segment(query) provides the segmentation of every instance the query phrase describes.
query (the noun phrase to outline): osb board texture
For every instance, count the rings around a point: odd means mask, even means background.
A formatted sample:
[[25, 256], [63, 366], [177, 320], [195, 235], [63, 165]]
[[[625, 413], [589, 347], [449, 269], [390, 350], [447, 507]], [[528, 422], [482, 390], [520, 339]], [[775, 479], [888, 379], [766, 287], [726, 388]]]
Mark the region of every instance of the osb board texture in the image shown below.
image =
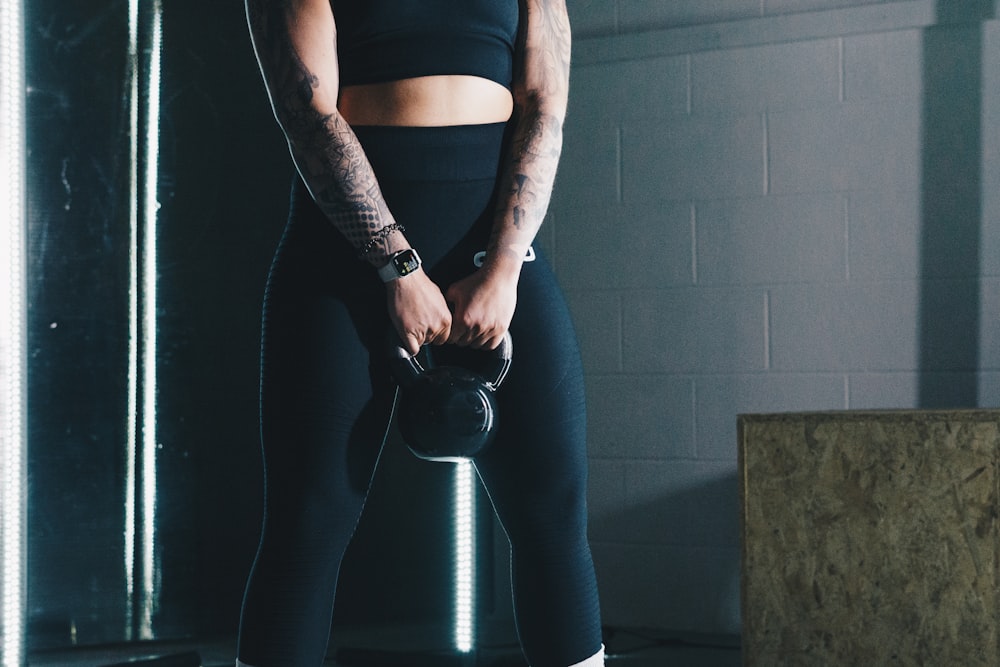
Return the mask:
[[1000, 452], [1000, 411], [851, 413], [750, 416], [740, 417], [740, 456], [743, 546], [743, 664], [754, 667], [844, 665], [924, 665], [947, 666], [1000, 665], [998, 642], [998, 456]]

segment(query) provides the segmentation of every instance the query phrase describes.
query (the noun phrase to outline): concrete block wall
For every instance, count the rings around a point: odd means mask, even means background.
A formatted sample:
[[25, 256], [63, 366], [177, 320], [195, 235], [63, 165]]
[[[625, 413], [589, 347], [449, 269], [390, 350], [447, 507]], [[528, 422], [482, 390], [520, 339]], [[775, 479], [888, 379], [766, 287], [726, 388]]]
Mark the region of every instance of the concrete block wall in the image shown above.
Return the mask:
[[602, 0], [569, 3], [576, 34], [571, 104], [561, 173], [541, 244], [549, 250], [574, 312], [588, 376], [591, 476], [591, 534], [607, 625], [733, 635], [740, 629], [736, 419], [737, 413], [857, 408], [995, 406], [1000, 399], [1000, 117], [1000, 28], [988, 3], [969, 3], [968, 13], [944, 16], [937, 1], [843, 2]]

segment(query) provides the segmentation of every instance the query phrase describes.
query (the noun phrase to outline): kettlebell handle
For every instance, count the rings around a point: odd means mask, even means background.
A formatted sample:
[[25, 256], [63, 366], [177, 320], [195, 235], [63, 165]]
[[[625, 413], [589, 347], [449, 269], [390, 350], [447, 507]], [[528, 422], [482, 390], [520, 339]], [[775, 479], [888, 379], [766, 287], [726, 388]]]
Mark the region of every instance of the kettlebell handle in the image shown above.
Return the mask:
[[[512, 338], [508, 329], [504, 335], [499, 346], [491, 352], [496, 355], [496, 366], [491, 377], [483, 378], [491, 390], [496, 390], [507, 376], [512, 362], [513, 348]], [[427, 371], [415, 355], [411, 355], [405, 347], [395, 330], [390, 329], [390, 359], [399, 363], [396, 367], [403, 366], [412, 379], [416, 379]]]

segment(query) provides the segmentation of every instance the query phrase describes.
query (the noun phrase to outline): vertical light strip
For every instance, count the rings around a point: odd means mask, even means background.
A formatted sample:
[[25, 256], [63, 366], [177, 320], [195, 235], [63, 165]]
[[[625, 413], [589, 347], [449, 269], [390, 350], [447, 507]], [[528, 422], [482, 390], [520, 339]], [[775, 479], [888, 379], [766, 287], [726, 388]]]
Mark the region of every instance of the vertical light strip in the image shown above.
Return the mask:
[[160, 108], [162, 20], [162, 0], [152, 0], [153, 10], [149, 62], [144, 155], [146, 168], [143, 189], [144, 206], [142, 244], [142, 338], [143, 342], [142, 470], [143, 581], [139, 639], [153, 639], [152, 621], [158, 596], [156, 581], [155, 544], [156, 536], [157, 454], [156, 405], [157, 379], [156, 373], [157, 339], [157, 258], [158, 176]]
[[130, 640], [134, 638], [133, 633], [135, 611], [136, 500], [137, 432], [138, 417], [137, 412], [139, 329], [138, 245], [139, 233], [139, 39], [139, 0], [128, 0], [128, 75], [130, 148], [129, 209], [130, 232], [129, 253], [129, 325], [126, 448], [124, 537], [124, 562], [126, 597], [125, 637]]
[[158, 177], [161, 77], [162, 0], [129, 0], [129, 24], [130, 166], [130, 244], [129, 329], [125, 512], [125, 570], [127, 603], [126, 636], [131, 639], [154, 639], [153, 623], [158, 597], [156, 559], [157, 433], [156, 424], [157, 364], [157, 261]]
[[2, 555], [0, 582], [0, 662], [3, 667], [20, 667], [24, 664], [25, 586], [26, 447], [25, 390], [26, 329], [25, 264], [25, 87], [22, 0], [4, 0], [0, 5], [0, 156], [0, 279], [0, 551]]
[[454, 625], [454, 646], [459, 653], [469, 653], [473, 651], [475, 642], [475, 615], [476, 509], [475, 497], [476, 481], [472, 462], [465, 461], [456, 464], [454, 474], [454, 528], [455, 550], [454, 584], [455, 598]]

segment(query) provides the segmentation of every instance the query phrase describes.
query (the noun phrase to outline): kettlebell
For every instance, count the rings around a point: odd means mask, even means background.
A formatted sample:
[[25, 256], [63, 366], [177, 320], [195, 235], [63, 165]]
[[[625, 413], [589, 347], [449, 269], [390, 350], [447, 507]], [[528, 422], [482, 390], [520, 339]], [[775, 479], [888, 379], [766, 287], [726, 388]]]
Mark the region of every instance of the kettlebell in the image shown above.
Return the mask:
[[418, 355], [410, 355], [393, 329], [390, 333], [390, 367], [399, 387], [396, 402], [399, 430], [410, 451], [419, 458], [427, 461], [456, 462], [471, 459], [481, 453], [491, 444], [496, 432], [498, 417], [494, 393], [507, 374], [512, 360], [513, 346], [509, 331], [495, 350], [473, 350], [466, 348], [461, 351], [483, 356], [485, 369], [482, 373], [460, 365], [437, 365], [433, 346], [425, 346]]

